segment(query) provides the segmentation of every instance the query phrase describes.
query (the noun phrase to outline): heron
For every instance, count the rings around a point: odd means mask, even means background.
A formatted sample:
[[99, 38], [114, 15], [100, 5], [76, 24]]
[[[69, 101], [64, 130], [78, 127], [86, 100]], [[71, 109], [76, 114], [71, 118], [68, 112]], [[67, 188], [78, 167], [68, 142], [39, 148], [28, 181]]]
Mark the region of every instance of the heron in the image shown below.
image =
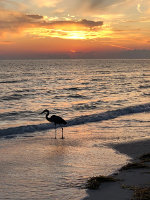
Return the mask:
[[49, 110], [45, 109], [44, 111], [39, 114], [47, 113], [46, 114], [46, 118], [49, 122], [53, 122], [55, 126], [55, 140], [56, 138], [56, 126], [57, 124], [61, 126], [60, 127], [62, 128], [62, 135], [61, 139], [64, 139], [63, 132], [63, 127], [60, 125], [66, 125], [67, 123], [64, 119], [59, 116], [53, 115], [51, 117], [47, 117], [49, 116]]

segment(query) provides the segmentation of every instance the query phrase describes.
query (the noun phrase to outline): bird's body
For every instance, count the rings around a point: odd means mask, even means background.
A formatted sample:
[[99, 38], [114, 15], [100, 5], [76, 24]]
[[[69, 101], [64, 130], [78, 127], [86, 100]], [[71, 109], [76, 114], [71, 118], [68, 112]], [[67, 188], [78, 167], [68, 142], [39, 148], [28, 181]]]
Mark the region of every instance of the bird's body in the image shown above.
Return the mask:
[[47, 120], [56, 124], [60, 124], [58, 125], [62, 124], [66, 125], [67, 123], [65, 120], [58, 116], [54, 115], [53, 114], [50, 118], [46, 117]]
[[[61, 126], [61, 125], [65, 125], [68, 123], [66, 121], [59, 116], [53, 115], [51, 117], [47, 117], [49, 116], [49, 110], [45, 109], [47, 110], [45, 110], [40, 114], [46, 113], [46, 119], [50, 122], [54, 123], [55, 125], [55, 140], [56, 138], [56, 126], [57, 124]], [[63, 134], [63, 127], [61, 127], [62, 129], [62, 139], [64, 139]]]

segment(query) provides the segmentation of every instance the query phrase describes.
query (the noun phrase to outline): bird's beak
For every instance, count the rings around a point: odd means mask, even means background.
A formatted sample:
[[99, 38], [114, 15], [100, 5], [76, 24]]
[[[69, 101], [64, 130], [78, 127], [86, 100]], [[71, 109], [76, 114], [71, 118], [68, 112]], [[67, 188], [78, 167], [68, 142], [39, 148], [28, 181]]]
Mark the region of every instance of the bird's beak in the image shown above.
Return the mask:
[[44, 111], [40, 113], [41, 114], [45, 113], [44, 112]]

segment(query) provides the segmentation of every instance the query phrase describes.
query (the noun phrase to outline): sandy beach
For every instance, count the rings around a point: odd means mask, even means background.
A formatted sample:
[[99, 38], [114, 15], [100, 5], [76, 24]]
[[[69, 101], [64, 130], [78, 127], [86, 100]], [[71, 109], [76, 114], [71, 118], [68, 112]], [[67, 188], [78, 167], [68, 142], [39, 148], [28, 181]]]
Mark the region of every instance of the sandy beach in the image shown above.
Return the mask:
[[[132, 166], [126, 169], [120, 169], [117, 173], [113, 175], [118, 181], [114, 182], [106, 183], [102, 183], [99, 188], [98, 190], [92, 190], [88, 189], [87, 192], [88, 196], [83, 200], [101, 200], [99, 199], [106, 200], [126, 200], [135, 199], [133, 200], [139, 199], [137, 200], [149, 199], [150, 177], [150, 161], [143, 161], [139, 158], [143, 155], [149, 154], [150, 152], [150, 140], [148, 139], [149, 140], [138, 141], [130, 143], [118, 144], [113, 145], [112, 147], [119, 153], [128, 155], [131, 159], [132, 160], [128, 162], [130, 163], [140, 163], [140, 166], [135, 168]], [[143, 191], [145, 191], [145, 187], [148, 191], [147, 198], [143, 196]]]

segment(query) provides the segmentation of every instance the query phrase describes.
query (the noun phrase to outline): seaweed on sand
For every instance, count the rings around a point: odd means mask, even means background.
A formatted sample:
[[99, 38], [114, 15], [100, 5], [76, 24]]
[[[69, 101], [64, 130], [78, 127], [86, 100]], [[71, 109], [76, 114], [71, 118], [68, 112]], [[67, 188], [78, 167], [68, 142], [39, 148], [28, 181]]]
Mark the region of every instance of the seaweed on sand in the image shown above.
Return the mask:
[[120, 171], [127, 170], [134, 169], [147, 168], [147, 166], [141, 162], [132, 162], [134, 163], [129, 163], [121, 168]]
[[96, 177], [92, 177], [87, 181], [86, 188], [89, 189], [94, 189], [92, 190], [97, 189], [98, 189], [101, 183], [106, 182], [115, 182], [118, 180], [111, 176], [98, 176]]
[[144, 162], [150, 162], [150, 153], [142, 155], [139, 159], [143, 161]]
[[150, 200], [150, 187], [137, 187], [134, 189], [134, 193], [133, 200]]

